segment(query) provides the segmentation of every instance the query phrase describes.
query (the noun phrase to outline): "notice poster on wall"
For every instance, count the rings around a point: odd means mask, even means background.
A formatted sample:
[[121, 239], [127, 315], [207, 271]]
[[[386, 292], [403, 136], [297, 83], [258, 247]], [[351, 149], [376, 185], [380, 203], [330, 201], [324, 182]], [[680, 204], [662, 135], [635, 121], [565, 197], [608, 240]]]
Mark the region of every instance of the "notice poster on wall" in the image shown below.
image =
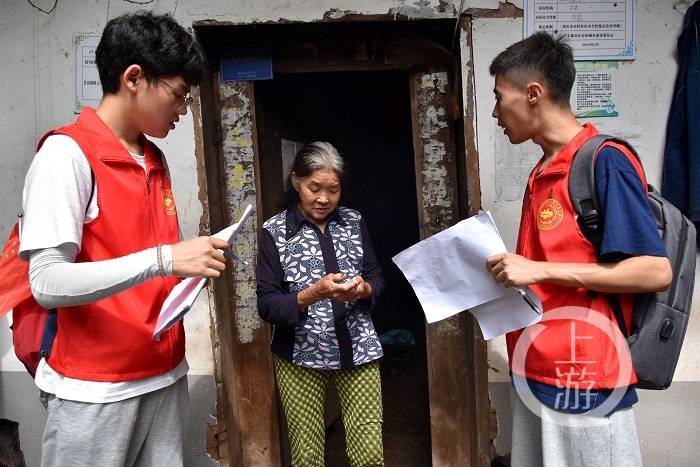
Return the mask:
[[517, 145], [510, 143], [508, 137], [503, 133], [503, 129], [497, 126], [497, 122], [494, 119], [495, 132], [494, 136], [495, 170], [494, 180], [496, 201], [512, 201], [521, 199], [530, 173], [543, 154], [541, 148], [530, 140]]
[[585, 61], [583, 62], [575, 62], [576, 70], [576, 79], [571, 94], [570, 105], [576, 117], [618, 117], [617, 107], [618, 97], [618, 77], [619, 63], [615, 61], [591, 62]]
[[524, 8], [524, 36], [527, 37], [538, 31], [545, 31], [556, 37], [563, 35], [573, 49], [575, 60], [633, 60], [635, 56], [634, 32], [635, 0], [526, 0]]
[[95, 61], [95, 51], [102, 35], [74, 33], [73, 39], [74, 51], [75, 88], [74, 105], [74, 113], [80, 113], [86, 105], [96, 109], [99, 104], [103, 94], [99, 75]]

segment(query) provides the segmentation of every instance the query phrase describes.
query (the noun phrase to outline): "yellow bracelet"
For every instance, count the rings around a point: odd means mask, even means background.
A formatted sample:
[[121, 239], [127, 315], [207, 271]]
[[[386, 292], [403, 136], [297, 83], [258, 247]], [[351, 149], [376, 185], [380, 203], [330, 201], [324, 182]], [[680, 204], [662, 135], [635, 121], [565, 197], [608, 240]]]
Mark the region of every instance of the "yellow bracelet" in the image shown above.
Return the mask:
[[158, 244], [157, 247], [157, 256], [158, 268], [158, 272], [161, 277], [166, 277], [166, 275], [163, 264], [162, 253], [162, 244]]

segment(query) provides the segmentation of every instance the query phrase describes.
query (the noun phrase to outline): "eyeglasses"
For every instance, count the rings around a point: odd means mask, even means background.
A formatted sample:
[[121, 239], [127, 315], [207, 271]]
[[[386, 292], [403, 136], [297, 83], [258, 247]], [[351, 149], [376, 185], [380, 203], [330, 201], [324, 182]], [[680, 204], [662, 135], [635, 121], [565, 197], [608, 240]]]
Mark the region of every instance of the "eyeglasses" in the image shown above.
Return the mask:
[[156, 79], [160, 82], [168, 87], [176, 97], [179, 100], [184, 98], [184, 102], [178, 108], [178, 110], [186, 110], [191, 104], [194, 100], [194, 98], [190, 96], [183, 95], [175, 91], [173, 87], [166, 82], [159, 78]]

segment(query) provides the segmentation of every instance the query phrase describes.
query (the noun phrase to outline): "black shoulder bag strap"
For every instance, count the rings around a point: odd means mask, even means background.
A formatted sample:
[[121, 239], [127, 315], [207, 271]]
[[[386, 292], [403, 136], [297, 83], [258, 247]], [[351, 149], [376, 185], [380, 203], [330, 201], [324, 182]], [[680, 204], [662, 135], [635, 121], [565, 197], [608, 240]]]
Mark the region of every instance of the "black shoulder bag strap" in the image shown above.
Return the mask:
[[[48, 312], [45, 318], [45, 325], [41, 345], [39, 351], [39, 356], [45, 358], [49, 358], [51, 355], [53, 343], [57, 332], [57, 309], [52, 307]], [[91, 191], [86, 208], [86, 214], [94, 196], [95, 188], [95, 174], [91, 167], [91, 176], [92, 182]]]

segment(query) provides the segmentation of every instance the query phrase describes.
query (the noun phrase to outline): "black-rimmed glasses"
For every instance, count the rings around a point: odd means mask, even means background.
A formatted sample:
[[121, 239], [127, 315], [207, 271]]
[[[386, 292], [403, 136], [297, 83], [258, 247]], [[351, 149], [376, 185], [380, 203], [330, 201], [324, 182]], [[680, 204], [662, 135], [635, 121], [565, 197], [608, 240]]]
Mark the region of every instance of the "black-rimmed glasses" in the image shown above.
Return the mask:
[[163, 80], [159, 78], [156, 79], [160, 82], [168, 87], [176, 97], [178, 99], [184, 99], [184, 101], [178, 109], [179, 110], [186, 110], [191, 104], [194, 100], [194, 98], [190, 96], [180, 94], [180, 93], [176, 92], [174, 88], [169, 84]]

